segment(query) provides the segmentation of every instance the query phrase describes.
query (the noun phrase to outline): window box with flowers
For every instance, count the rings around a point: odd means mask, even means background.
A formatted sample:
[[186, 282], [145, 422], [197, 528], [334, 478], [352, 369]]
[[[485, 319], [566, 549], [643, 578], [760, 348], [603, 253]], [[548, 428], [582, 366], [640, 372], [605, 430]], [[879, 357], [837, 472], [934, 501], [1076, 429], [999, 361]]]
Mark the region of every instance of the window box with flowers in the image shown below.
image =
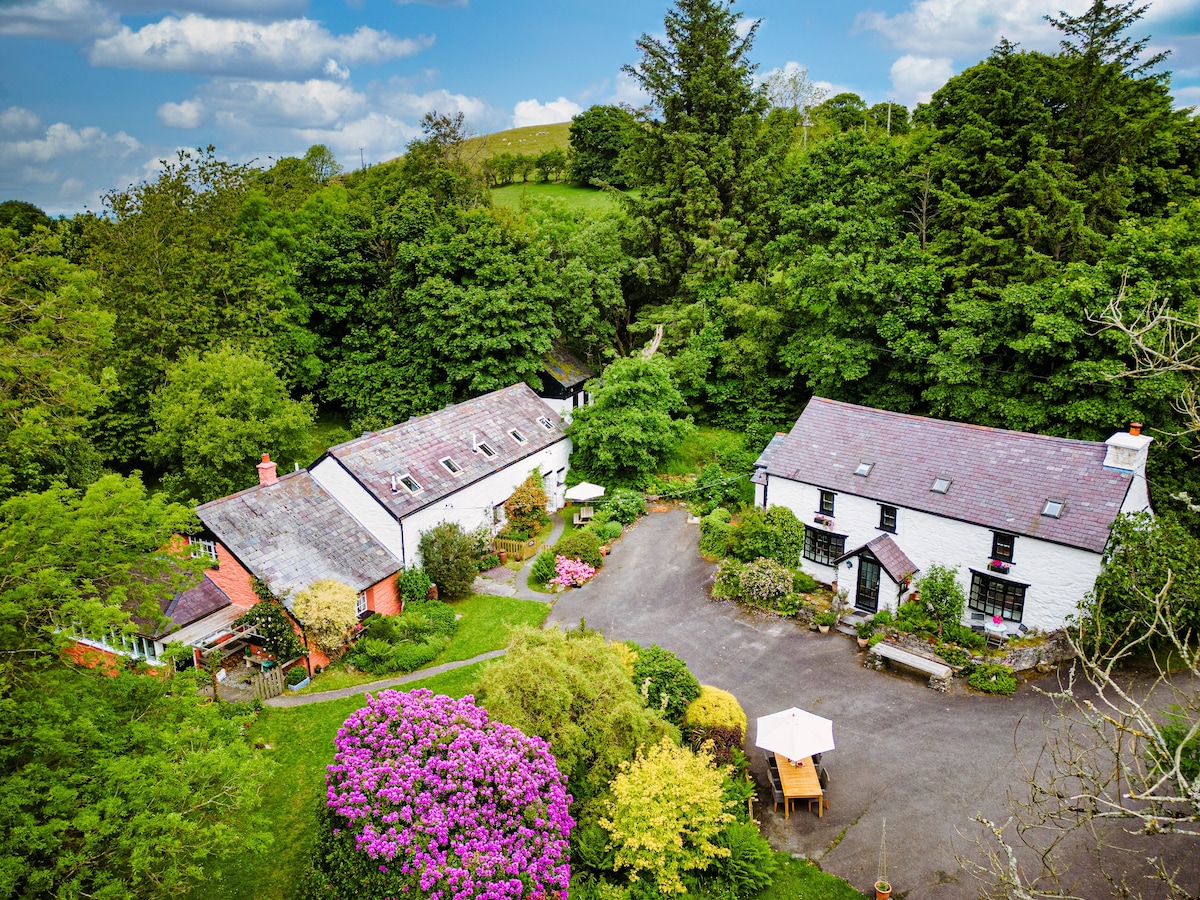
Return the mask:
[[834, 528], [834, 519], [830, 516], [819, 514], [814, 517], [814, 523], [829, 528]]
[[991, 559], [988, 564], [988, 568], [990, 571], [1007, 574], [1010, 570], [1012, 564], [998, 559]]

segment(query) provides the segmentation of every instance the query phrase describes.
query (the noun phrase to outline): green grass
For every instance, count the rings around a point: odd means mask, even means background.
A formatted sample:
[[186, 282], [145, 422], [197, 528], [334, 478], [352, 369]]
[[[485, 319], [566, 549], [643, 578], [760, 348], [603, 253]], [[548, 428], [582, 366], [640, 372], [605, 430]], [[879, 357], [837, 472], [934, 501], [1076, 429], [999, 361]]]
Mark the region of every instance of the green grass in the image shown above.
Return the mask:
[[604, 212], [617, 207], [619, 201], [613, 194], [607, 191], [565, 183], [530, 182], [518, 183], [491, 189], [491, 195], [494, 205], [520, 211], [525, 202], [535, 202], [543, 200], [555, 200], [564, 202], [569, 208], [589, 213]]
[[470, 161], [478, 162], [502, 153], [538, 155], [552, 149], [568, 150], [570, 138], [569, 132], [570, 122], [520, 127], [468, 139], [463, 146], [463, 156]]
[[[347, 717], [365, 703], [361, 696], [291, 708], [265, 710], [249, 732], [249, 739], [278, 764], [273, 777], [263, 789], [263, 811], [274, 839], [273, 847], [264, 855], [245, 853], [226, 861], [225, 871], [240, 874], [200, 885], [187, 895], [192, 900], [300, 900], [299, 885], [312, 845], [311, 823], [313, 812], [323, 793], [325, 768], [333, 759], [335, 733]], [[463, 667], [404, 686], [405, 691], [422, 687], [457, 698], [474, 691], [486, 662]]]
[[821, 870], [816, 866], [806, 861], [793, 858], [790, 854], [778, 851], [775, 855], [778, 865], [773, 883], [757, 895], [755, 900], [862, 900], [865, 896], [846, 882]]
[[[517, 598], [487, 595], [474, 595], [449, 604], [461, 617], [458, 627], [448, 646], [428, 666], [434, 666], [450, 662], [465, 660], [486, 652], [501, 649], [507, 645], [509, 628], [518, 625], [540, 626], [549, 613], [550, 607], [542, 602]], [[393, 676], [347, 671], [340, 666], [334, 666], [313, 679], [312, 683], [296, 693], [302, 695], [336, 690], [382, 680]]]
[[712, 461], [718, 453], [741, 450], [744, 445], [744, 437], [741, 433], [711, 426], [696, 427], [666, 461], [660, 474], [678, 476], [699, 473], [701, 466]]

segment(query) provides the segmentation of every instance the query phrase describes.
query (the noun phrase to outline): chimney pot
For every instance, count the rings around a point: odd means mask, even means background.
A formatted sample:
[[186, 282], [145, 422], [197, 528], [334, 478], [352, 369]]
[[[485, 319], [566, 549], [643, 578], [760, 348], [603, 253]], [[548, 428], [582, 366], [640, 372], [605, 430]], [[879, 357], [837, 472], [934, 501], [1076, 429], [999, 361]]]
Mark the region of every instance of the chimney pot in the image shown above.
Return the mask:
[[1135, 422], [1130, 425], [1129, 433], [1133, 436], [1139, 436], [1141, 433], [1142, 424]]
[[260, 485], [271, 485], [277, 483], [278, 479], [277, 474], [277, 464], [269, 459], [269, 453], [262, 453], [262, 462], [256, 466], [258, 472]]

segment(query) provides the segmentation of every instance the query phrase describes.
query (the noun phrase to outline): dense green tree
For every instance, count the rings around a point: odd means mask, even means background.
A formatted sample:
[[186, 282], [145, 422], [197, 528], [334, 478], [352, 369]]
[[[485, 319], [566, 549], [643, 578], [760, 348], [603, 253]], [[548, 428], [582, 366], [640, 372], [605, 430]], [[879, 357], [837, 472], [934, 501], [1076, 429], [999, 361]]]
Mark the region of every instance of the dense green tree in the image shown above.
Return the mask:
[[594, 105], [572, 118], [569, 130], [571, 151], [570, 178], [582, 184], [597, 187], [606, 185], [621, 189], [629, 185], [629, 179], [621, 166], [621, 157], [632, 141], [637, 124], [632, 113], [620, 106]]
[[538, 155], [536, 159], [536, 166], [544, 181], [558, 181], [560, 174], [568, 167], [568, 157], [566, 152], [559, 148], [554, 148]]
[[586, 629], [571, 630], [523, 628], [514, 632], [505, 655], [487, 668], [481, 681], [480, 700], [493, 718], [547, 740], [577, 806], [603, 793], [623, 762], [633, 758], [636, 749], [675, 732], [660, 715], [644, 705], [626, 667], [626, 655], [597, 632]]
[[908, 107], [890, 101], [876, 104], [867, 111], [868, 118], [873, 126], [889, 134], [900, 135], [908, 134], [911, 130], [911, 126]]
[[478, 573], [478, 556], [476, 541], [456, 523], [442, 522], [421, 534], [418, 546], [422, 568], [438, 589], [440, 598], [450, 601], [460, 599], [468, 595]]
[[822, 102], [815, 110], [816, 116], [829, 122], [835, 131], [842, 132], [864, 128], [868, 120], [868, 110], [865, 103], [858, 94], [850, 92], [842, 92]]
[[21, 237], [27, 237], [33, 233], [35, 227], [40, 226], [50, 228], [53, 223], [43, 210], [34, 204], [25, 201], [15, 200], [0, 201], [0, 228], [10, 228], [17, 232]]
[[0, 449], [0, 497], [19, 491], [43, 489], [56, 479], [79, 487], [99, 476], [101, 459], [87, 435], [89, 417], [102, 401], [104, 388], [111, 385], [111, 372], [105, 367], [113, 338], [113, 316], [105, 310], [94, 273], [79, 268], [60, 256], [61, 240], [43, 229], [21, 239], [14, 230], [0, 228]]
[[471, 155], [466, 143], [469, 137], [464, 114], [460, 112], [452, 115], [431, 111], [424, 116], [421, 123], [423, 137], [410, 142], [400, 168], [407, 186], [422, 188], [440, 203], [453, 204], [468, 208], [487, 204], [482, 179], [472, 164]]
[[333, 153], [326, 144], [314, 144], [308, 148], [302, 160], [312, 179], [317, 183], [323, 183], [342, 172], [343, 168], [337, 161]]
[[615, 360], [607, 366], [600, 378], [587, 384], [595, 402], [576, 411], [568, 432], [574, 441], [573, 466], [601, 481], [636, 481], [639, 477], [653, 473], [690, 429], [690, 420], [674, 417], [683, 409], [683, 398], [672, 382], [668, 363], [660, 357], [645, 358], [636, 355]]
[[758, 23], [741, 30], [738, 15], [722, 0], [678, 0], [666, 14], [663, 39], [645, 33], [637, 42], [642, 61], [624, 68], [652, 98], [652, 106], [639, 113], [640, 124], [625, 161], [625, 171], [637, 174], [640, 196], [629, 200], [644, 278], [654, 299], [692, 298], [700, 282], [720, 273], [755, 273], [761, 263], [760, 250], [774, 223], [766, 212], [797, 116], [794, 110], [775, 110], [767, 117], [767, 97], [754, 83], [755, 67], [748, 57]]
[[166, 371], [166, 383], [152, 397], [151, 414], [156, 430], [147, 439], [147, 449], [155, 461], [166, 469], [163, 484], [176, 499], [206, 502], [257, 484], [256, 464], [266, 452], [288, 471], [296, 463], [308, 465], [308, 443], [314, 412], [311, 402], [292, 400], [272, 365], [262, 358], [227, 346], [201, 354], [189, 354]]

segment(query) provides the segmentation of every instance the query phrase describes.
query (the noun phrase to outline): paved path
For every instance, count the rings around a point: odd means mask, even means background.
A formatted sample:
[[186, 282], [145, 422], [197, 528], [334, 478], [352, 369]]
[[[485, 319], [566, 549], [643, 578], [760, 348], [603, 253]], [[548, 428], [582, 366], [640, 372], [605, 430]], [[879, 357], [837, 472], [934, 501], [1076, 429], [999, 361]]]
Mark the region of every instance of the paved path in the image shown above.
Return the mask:
[[504, 655], [505, 650], [497, 650], [478, 655], [470, 659], [446, 663], [404, 675], [332, 691], [318, 692], [310, 694], [293, 694], [289, 693], [264, 701], [264, 705], [279, 708], [293, 707], [345, 698], [394, 687], [433, 676], [481, 661], [495, 658]]
[[[517, 597], [547, 603], [552, 602], [554, 596], [532, 590], [528, 584], [531, 569], [536, 556], [525, 561], [522, 567], [515, 572], [504, 565], [481, 573], [473, 585], [474, 592], [478, 593]], [[552, 528], [542, 547], [551, 547], [563, 533], [566, 525], [560, 512], [552, 515]]]

